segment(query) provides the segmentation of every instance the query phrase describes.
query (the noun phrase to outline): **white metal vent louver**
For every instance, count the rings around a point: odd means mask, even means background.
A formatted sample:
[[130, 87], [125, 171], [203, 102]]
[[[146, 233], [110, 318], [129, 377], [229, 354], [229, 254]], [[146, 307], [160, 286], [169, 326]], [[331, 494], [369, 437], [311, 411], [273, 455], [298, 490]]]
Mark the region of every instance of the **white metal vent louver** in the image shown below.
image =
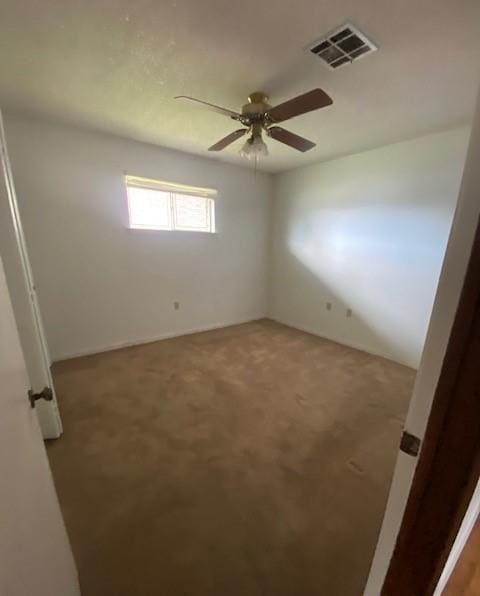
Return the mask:
[[329, 33], [329, 34], [318, 40], [308, 48], [310, 52], [320, 58], [332, 69], [351, 63], [355, 60], [377, 50], [377, 48], [367, 37], [351, 24], [347, 23]]

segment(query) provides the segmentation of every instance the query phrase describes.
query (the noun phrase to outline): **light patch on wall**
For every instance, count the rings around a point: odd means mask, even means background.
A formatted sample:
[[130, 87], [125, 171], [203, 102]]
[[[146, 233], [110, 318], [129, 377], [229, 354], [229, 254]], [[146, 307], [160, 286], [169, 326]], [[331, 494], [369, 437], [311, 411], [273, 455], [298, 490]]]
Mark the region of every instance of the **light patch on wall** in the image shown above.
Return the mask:
[[[323, 208], [308, 214], [308, 220], [298, 220], [289, 230], [288, 247], [296, 259], [317, 279], [329, 294], [344, 307], [352, 308], [355, 313], [362, 313], [361, 321], [392, 353], [400, 351], [405, 339], [417, 332], [418, 319], [411, 314], [415, 312], [415, 305], [423, 303], [426, 281], [422, 272], [426, 269], [431, 271], [433, 283], [439, 275], [438, 250], [445, 250], [449, 221], [442, 219], [437, 210], [418, 207], [415, 211], [407, 207], [373, 205], [356, 208]], [[382, 279], [390, 279], [373, 305], [371, 288], [378, 286]], [[421, 270], [414, 266], [419, 260], [424, 264]], [[429, 290], [433, 296], [434, 284]], [[397, 272], [392, 281], [392, 271]], [[411, 309], [404, 306], [409, 304], [413, 305]]]

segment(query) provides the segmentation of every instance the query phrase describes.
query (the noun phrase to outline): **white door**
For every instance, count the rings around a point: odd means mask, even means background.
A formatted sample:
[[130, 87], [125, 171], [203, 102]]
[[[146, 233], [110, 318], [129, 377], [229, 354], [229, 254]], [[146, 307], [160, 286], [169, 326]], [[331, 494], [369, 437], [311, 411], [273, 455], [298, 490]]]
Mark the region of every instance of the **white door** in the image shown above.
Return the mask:
[[52, 388], [53, 400], [48, 402], [42, 400], [36, 407], [43, 438], [58, 438], [62, 432], [62, 427], [50, 369], [51, 364], [39, 309], [16, 197], [15, 190], [7, 149], [2, 118], [0, 112], [0, 157], [1, 161], [0, 178], [0, 250], [8, 283], [31, 387], [34, 392], [39, 392], [45, 387]]
[[[480, 95], [476, 109], [458, 202], [441, 274], [424, 349], [405, 425], [406, 430], [419, 438], [423, 439], [451, 330], [458, 304], [480, 214], [480, 119]], [[381, 531], [364, 596], [379, 596], [394, 548], [412, 483], [417, 461], [415, 457], [399, 452], [389, 497]]]
[[27, 396], [29, 383], [2, 264], [0, 259], [0, 474], [0, 595], [5, 596], [79, 596], [80, 592], [75, 565], [58, 503], [44, 446], [35, 411], [31, 408]]

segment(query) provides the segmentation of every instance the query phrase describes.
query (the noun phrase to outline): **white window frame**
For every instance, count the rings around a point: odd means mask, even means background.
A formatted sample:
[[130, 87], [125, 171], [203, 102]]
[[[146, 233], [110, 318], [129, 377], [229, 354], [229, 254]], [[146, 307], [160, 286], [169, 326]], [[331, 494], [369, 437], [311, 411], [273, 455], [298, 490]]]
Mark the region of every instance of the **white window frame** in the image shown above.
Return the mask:
[[[216, 234], [215, 221], [215, 200], [217, 196], [217, 192], [215, 189], [190, 186], [152, 179], [142, 178], [137, 176], [125, 175], [125, 183], [127, 194], [128, 216], [128, 229], [141, 230], [172, 231], [211, 234]], [[146, 224], [138, 224], [132, 225], [131, 220], [129, 188], [141, 188], [154, 191], [160, 191], [168, 194], [169, 200], [169, 220], [167, 226], [158, 226]], [[188, 227], [177, 225], [176, 218], [175, 199], [176, 195], [190, 196], [205, 199], [206, 203], [208, 228], [202, 228]]]

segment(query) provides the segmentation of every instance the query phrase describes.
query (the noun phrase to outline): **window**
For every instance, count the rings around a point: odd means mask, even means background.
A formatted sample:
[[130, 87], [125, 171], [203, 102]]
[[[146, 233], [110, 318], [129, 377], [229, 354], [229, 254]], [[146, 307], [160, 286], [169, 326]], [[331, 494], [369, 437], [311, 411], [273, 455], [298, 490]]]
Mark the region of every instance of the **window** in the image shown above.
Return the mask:
[[216, 191], [212, 189], [194, 187], [130, 176], [126, 176], [129, 217], [129, 227], [135, 229], [173, 230], [214, 233], [215, 229], [214, 211]]

